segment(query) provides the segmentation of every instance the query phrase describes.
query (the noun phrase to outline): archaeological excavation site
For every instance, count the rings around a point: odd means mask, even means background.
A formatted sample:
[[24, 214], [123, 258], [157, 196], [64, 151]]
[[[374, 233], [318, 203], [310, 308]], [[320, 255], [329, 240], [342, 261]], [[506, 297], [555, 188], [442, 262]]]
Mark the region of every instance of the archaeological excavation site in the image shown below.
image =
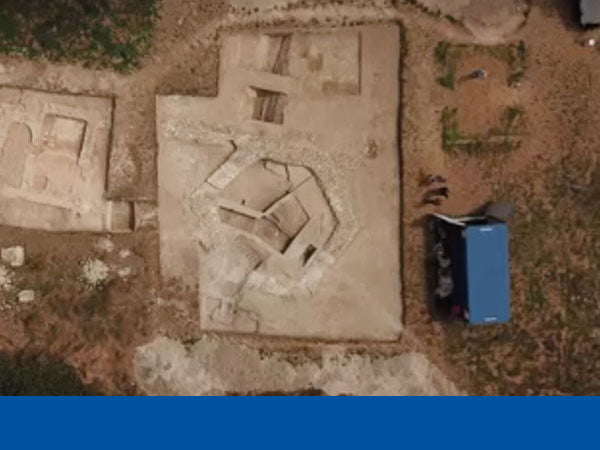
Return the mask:
[[[394, 25], [373, 25], [340, 30], [302, 30], [284, 29], [234, 33], [223, 36], [220, 57], [219, 92], [215, 98], [170, 95], [157, 97], [158, 170], [158, 206], [161, 276], [180, 279], [199, 290], [199, 317], [201, 330], [335, 340], [397, 340], [402, 328], [401, 315], [399, 249], [399, 207], [397, 138], [398, 80], [400, 43], [399, 28]], [[334, 133], [343, 127], [348, 132]], [[375, 186], [369, 180], [380, 179]]]
[[[0, 140], [4, 143], [0, 155], [0, 222], [5, 229], [2, 311], [14, 320], [25, 315], [35, 322], [35, 340], [56, 339], [50, 346], [70, 347], [63, 363], [77, 370], [92, 364], [81, 384], [86, 388], [141, 393], [211, 394], [314, 391], [334, 394], [371, 393], [358, 371], [404, 371], [403, 379], [388, 387], [381, 379], [373, 392], [426, 393], [455, 389], [421, 352], [393, 350], [403, 331], [400, 219], [401, 209], [399, 134], [401, 90], [402, 33], [399, 21], [372, 19], [345, 26], [301, 18], [309, 9], [291, 10], [284, 20], [274, 20], [272, 6], [252, 19], [269, 21], [258, 29], [250, 27], [243, 7], [229, 8], [227, 19], [208, 25], [198, 41], [214, 50], [215, 90], [210, 94], [155, 88], [143, 93], [154, 105], [139, 117], [131, 118], [127, 98], [135, 80], [108, 80], [105, 74], [81, 74], [88, 82], [74, 90], [22, 85], [17, 78], [0, 89]], [[372, 364], [353, 347], [379, 344], [391, 355]], [[39, 273], [54, 254], [55, 245], [70, 261], [57, 260], [52, 270], [72, 272], [49, 279]], [[243, 356], [250, 366], [228, 381], [225, 370]], [[141, 148], [133, 144], [140, 127], [149, 127], [156, 134]], [[344, 387], [335, 379], [346, 364], [356, 364]], [[286, 383], [276, 375], [282, 368], [295, 374]], [[16, 265], [7, 258], [15, 252], [22, 256]], [[33, 358], [29, 351], [20, 350], [18, 358]], [[69, 329], [62, 337], [66, 322], [78, 322]], [[19, 330], [30, 340], [28, 325]], [[223, 377], [222, 383], [211, 385], [213, 377]], [[76, 297], [59, 306], [67, 294]], [[102, 92], [105, 84], [117, 92]], [[319, 357], [329, 369], [314, 363]], [[286, 362], [292, 354], [298, 363]]]
[[[595, 267], [599, 254], [588, 245], [599, 215], [586, 209], [594, 200], [597, 169], [594, 102], [580, 103], [579, 89], [599, 90], [591, 80], [600, 67], [600, 58], [578, 42], [594, 34], [567, 24], [568, 15], [556, 0], [534, 5], [524, 0], [329, 0], [114, 0], [89, 9], [83, 0], [56, 0], [65, 4], [30, 24], [25, 6], [9, 6], [0, 21], [0, 395], [518, 395], [598, 392], [597, 380], [576, 369], [587, 347], [599, 330], [595, 313], [575, 311], [572, 302], [597, 299], [596, 280], [581, 269]], [[431, 218], [462, 228], [462, 240], [471, 226], [493, 227], [479, 210], [490, 202], [511, 202], [511, 216], [499, 225], [510, 228], [510, 265], [505, 276], [511, 314], [497, 324], [473, 325], [476, 306], [448, 303], [449, 318], [439, 312], [439, 301], [462, 288], [457, 262], [445, 262], [447, 232], [432, 228]], [[579, 251], [566, 250], [558, 236], [564, 227], [577, 227]], [[556, 248], [545, 248], [542, 233], [553, 233]], [[490, 302], [499, 295], [495, 292], [474, 300]], [[79, 16], [77, 32], [70, 29], [72, 16]], [[19, 32], [3, 31], [4, 21]]]

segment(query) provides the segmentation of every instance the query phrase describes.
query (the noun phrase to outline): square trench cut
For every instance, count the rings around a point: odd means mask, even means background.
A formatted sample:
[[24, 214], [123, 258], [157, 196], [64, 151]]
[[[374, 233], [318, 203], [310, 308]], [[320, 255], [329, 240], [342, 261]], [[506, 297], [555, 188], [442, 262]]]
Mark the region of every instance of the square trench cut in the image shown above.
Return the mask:
[[286, 98], [286, 94], [257, 88], [252, 88], [254, 97], [253, 106], [253, 114], [252, 118], [255, 120], [278, 124], [283, 124], [284, 120], [284, 110]]

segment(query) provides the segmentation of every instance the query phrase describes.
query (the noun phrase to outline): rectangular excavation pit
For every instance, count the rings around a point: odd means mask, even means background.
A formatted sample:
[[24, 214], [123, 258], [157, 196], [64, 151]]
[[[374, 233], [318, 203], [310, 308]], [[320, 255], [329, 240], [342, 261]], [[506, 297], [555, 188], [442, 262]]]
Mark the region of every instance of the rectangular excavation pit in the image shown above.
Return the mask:
[[289, 34], [272, 34], [268, 35], [270, 43], [272, 48], [277, 49], [274, 53], [272, 61], [270, 61], [269, 67], [272, 73], [285, 76], [289, 75], [289, 60], [292, 35], [288, 33]]
[[131, 231], [132, 212], [129, 203], [121, 207], [107, 200], [105, 194], [108, 155], [111, 137], [113, 102], [110, 98], [55, 93], [10, 87], [0, 87], [0, 108], [3, 112], [0, 116], [0, 224], [15, 227], [63, 232], [80, 232]]
[[251, 93], [253, 96], [253, 106], [252, 119], [254, 120], [277, 124], [283, 124], [284, 120], [284, 110], [287, 99], [287, 95], [283, 93], [254, 87], [251, 87]]

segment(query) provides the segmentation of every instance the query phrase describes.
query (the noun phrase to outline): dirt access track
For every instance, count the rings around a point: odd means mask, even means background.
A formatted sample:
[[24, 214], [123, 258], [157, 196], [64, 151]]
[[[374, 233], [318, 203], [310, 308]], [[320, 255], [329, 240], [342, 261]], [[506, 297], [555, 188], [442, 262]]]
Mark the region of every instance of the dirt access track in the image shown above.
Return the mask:
[[[33, 367], [70, 392], [204, 394], [288, 392], [338, 394], [458, 394], [458, 387], [474, 393], [597, 393], [598, 385], [587, 362], [597, 339], [596, 312], [577, 313], [571, 304], [593, 305], [598, 292], [587, 273], [598, 261], [589, 244], [597, 216], [585, 206], [594, 203], [596, 120], [594, 76], [600, 69], [597, 52], [578, 45], [586, 35], [573, 27], [559, 1], [545, 0], [524, 13], [514, 1], [497, 1], [497, 15], [473, 6], [473, 1], [441, 2], [450, 10], [437, 11], [440, 2], [301, 2], [236, 0], [206, 2], [164, 0], [151, 49], [138, 70], [126, 75], [2, 56], [0, 84], [39, 100], [20, 105], [1, 130], [10, 163], [24, 169], [3, 172], [2, 183], [14, 189], [8, 200], [50, 209], [48, 222], [34, 223], [46, 216], [0, 215], [5, 225], [0, 230], [0, 247], [24, 246], [26, 264], [16, 267], [5, 261], [0, 269], [0, 361], [11, 374]], [[421, 221], [430, 211], [464, 214], [492, 198], [513, 199], [523, 220], [515, 222], [513, 235], [513, 320], [507, 326], [472, 329], [435, 322], [427, 306], [426, 242]], [[486, 82], [450, 90], [441, 86], [434, 51], [440, 41], [458, 45], [500, 44], [524, 40], [528, 54], [528, 69], [518, 88], [505, 86], [507, 67], [496, 59], [471, 55], [458, 63], [459, 76], [482, 65], [491, 73]], [[455, 107], [463, 133], [478, 133], [494, 127], [514, 102], [524, 111], [525, 129], [517, 146], [507, 153], [474, 156], [443, 150], [441, 114], [445, 107]], [[110, 141], [94, 119], [74, 110], [44, 113], [39, 104], [70, 104], [72, 95], [85, 102], [100, 101], [99, 115], [113, 114]], [[448, 180], [451, 198], [438, 207], [422, 207], [422, 173], [442, 173]], [[77, 176], [65, 186], [43, 172], [52, 165]], [[559, 243], [563, 227], [578, 230], [572, 241], [581, 258]], [[129, 229], [113, 233], [111, 202], [124, 207], [116, 217]], [[53, 164], [30, 170], [26, 160], [50, 159]], [[35, 301], [18, 302], [20, 291], [35, 291]], [[24, 384], [21, 392], [62, 393]], [[58, 201], [71, 203], [57, 216], [53, 209]], [[552, 249], [539, 240], [551, 232]], [[98, 153], [85, 140], [95, 136]], [[15, 158], [17, 144], [27, 151]], [[390, 45], [374, 45], [375, 36]]]

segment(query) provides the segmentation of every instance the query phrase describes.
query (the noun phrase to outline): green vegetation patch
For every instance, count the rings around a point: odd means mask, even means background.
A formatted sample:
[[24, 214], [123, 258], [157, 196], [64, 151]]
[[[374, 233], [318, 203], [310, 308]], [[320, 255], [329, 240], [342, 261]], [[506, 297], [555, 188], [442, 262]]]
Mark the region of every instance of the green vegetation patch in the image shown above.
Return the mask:
[[526, 67], [527, 51], [524, 41], [515, 43], [491, 46], [464, 44], [452, 44], [448, 42], [439, 42], [434, 51], [434, 57], [440, 68], [442, 75], [438, 78], [438, 82], [444, 87], [450, 89], [454, 89], [456, 81], [458, 63], [460, 59], [469, 54], [479, 54], [491, 56], [506, 63], [509, 68], [509, 75], [507, 82], [509, 86], [517, 86], [525, 74]]
[[520, 107], [514, 106], [510, 106], [504, 112], [500, 125], [492, 128], [482, 134], [469, 134], [461, 132], [459, 126], [457, 118], [458, 108], [445, 107], [442, 113], [442, 141], [443, 149], [449, 152], [464, 153], [475, 156], [493, 153], [501, 153], [508, 152], [516, 148], [520, 145], [520, 139], [519, 134], [522, 128], [524, 112]]
[[148, 49], [151, 41], [159, 0], [30, 0], [24, 1], [0, 0], [0, 53], [21, 55], [31, 58], [45, 58], [52, 61], [64, 62], [78, 61], [91, 68], [110, 68], [121, 72], [130, 71], [139, 65], [141, 58]]

